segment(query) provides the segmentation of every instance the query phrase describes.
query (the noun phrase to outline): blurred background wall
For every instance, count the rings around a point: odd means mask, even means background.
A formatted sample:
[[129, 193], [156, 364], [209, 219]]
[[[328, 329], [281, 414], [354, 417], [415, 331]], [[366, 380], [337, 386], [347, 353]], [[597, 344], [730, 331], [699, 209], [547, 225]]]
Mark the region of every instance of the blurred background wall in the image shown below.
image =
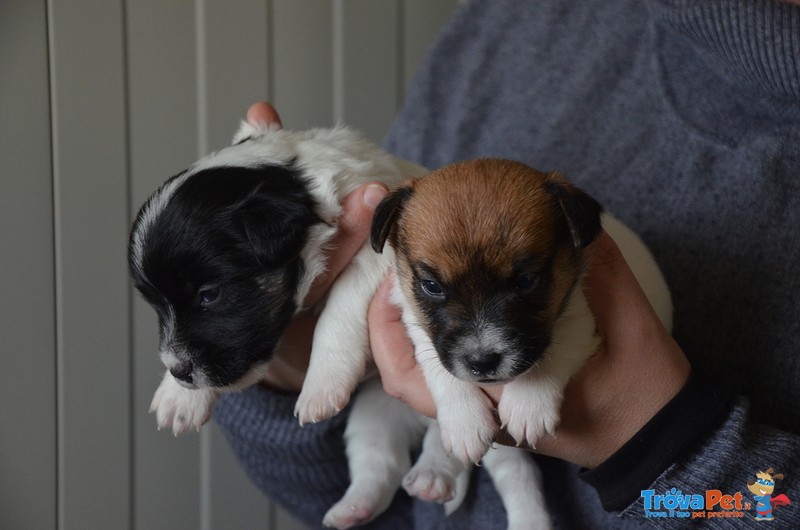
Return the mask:
[[81, 1], [3, 0], [0, 4], [0, 410], [0, 529], [19, 529], [296, 529], [301, 527], [259, 493], [243, 475], [214, 424], [175, 440], [169, 432], [158, 432], [147, 409], [162, 372], [157, 356], [156, 314], [132, 292], [127, 277], [126, 250], [129, 225], [139, 206], [158, 185], [203, 154], [227, 144], [250, 102], [266, 99], [277, 105], [286, 127], [295, 129], [346, 122], [379, 143], [402, 100], [404, 90], [435, 35], [457, 7], [457, 0], [85, 0]]

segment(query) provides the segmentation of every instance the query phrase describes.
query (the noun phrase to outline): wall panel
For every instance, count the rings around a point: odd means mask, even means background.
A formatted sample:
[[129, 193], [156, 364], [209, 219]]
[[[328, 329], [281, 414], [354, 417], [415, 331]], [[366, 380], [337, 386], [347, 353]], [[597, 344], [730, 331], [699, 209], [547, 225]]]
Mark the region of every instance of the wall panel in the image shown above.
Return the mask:
[[285, 127], [299, 129], [317, 126], [328, 126], [333, 124], [332, 35], [332, 2], [315, 0], [272, 0], [271, 36], [269, 49], [271, 69], [270, 83], [272, 101], [280, 111]]
[[334, 47], [334, 121], [343, 122], [358, 129], [368, 138], [380, 143], [395, 112], [399, 101], [401, 42], [399, 33], [401, 8], [398, 0], [379, 2], [368, 0], [334, 0]]
[[428, 0], [404, 0], [401, 33], [402, 37], [403, 57], [402, 61], [403, 75], [401, 91], [404, 91], [408, 84], [412, 80], [417, 68], [434, 41], [437, 34], [464, 0], [439, 0], [432, 2]]
[[272, 31], [270, 27], [270, 3], [264, 0], [241, 0], [236, 3], [238, 9], [231, 9], [231, 3], [225, 0], [199, 0], [198, 35], [198, 87], [200, 95], [200, 116], [204, 119], [199, 128], [201, 153], [215, 150], [229, 143], [250, 102], [271, 98], [268, 82], [270, 63], [268, 49]]
[[[130, 381], [128, 340], [129, 310], [125, 252], [127, 228], [127, 185], [124, 54], [122, 2], [96, 0], [68, 6], [54, 1], [48, 5], [50, 21], [50, 59], [55, 230], [59, 437], [59, 526], [64, 528], [129, 527], [130, 471]], [[103, 21], [87, 32], [86, 20]]]
[[0, 22], [0, 189], [0, 333], [2, 340], [0, 386], [3, 404], [0, 410], [0, 528], [55, 528], [57, 518], [56, 459], [57, 454], [53, 225], [46, 6], [44, 1], [12, 0], [4, 2]]

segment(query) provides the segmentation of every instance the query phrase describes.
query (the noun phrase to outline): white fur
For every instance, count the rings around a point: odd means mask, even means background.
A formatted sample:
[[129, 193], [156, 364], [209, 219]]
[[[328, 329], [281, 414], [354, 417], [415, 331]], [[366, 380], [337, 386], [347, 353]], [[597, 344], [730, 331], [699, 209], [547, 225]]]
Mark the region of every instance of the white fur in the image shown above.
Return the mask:
[[541, 474], [538, 468], [530, 462], [530, 457], [522, 450], [500, 445], [494, 445], [483, 458], [483, 462], [497, 489], [507, 513], [509, 530], [548, 530], [552, 527], [541, 486]]
[[465, 463], [478, 463], [491, 444], [498, 427], [494, 419], [493, 406], [490, 400], [476, 385], [457, 378], [443, 367], [432, 340], [416, 320], [414, 309], [405, 296], [395, 274], [392, 292], [392, 299], [402, 310], [402, 318], [415, 349], [415, 356], [424, 373], [427, 385], [436, 404], [437, 416], [443, 444], [446, 451]]
[[425, 422], [420, 416], [383, 392], [379, 379], [371, 379], [364, 384], [354, 402], [344, 435], [351, 480], [350, 485], [343, 498], [330, 508], [323, 520], [324, 525], [337, 528], [346, 528], [367, 522], [385, 510], [390, 503], [410, 467], [409, 447], [413, 446], [424, 430]]
[[[513, 341], [509, 340], [503, 329], [484, 318], [479, 317], [475, 323], [473, 333], [461, 337], [457, 342], [454, 348], [461, 355], [467, 358], [479, 355], [483, 352], [496, 352], [501, 355], [501, 359], [494, 371], [495, 376], [499, 379], [509, 378], [507, 374], [511, 374], [516, 365], [514, 345]], [[472, 376], [470, 368], [464, 363], [460, 362], [455, 364], [454, 368], [459, 378], [468, 379]]]
[[150, 413], [155, 413], [159, 429], [171, 427], [175, 436], [187, 431], [192, 428], [198, 430], [209, 418], [214, 404], [218, 398], [220, 392], [211, 388], [193, 389], [184, 388], [167, 370], [153, 398], [150, 408]]

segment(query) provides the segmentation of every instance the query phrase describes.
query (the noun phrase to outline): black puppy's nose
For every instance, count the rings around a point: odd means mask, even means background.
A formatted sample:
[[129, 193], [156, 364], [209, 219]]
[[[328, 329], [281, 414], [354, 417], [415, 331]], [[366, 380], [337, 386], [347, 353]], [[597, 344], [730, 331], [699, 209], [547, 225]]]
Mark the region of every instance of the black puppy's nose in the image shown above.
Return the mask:
[[501, 360], [501, 355], [497, 353], [484, 352], [476, 355], [469, 355], [466, 359], [467, 366], [474, 377], [492, 377], [496, 375], [496, 371]]
[[193, 373], [193, 366], [191, 362], [184, 362], [186, 363], [181, 363], [169, 369], [170, 373], [177, 379], [183, 381], [187, 383], [193, 383], [192, 371]]

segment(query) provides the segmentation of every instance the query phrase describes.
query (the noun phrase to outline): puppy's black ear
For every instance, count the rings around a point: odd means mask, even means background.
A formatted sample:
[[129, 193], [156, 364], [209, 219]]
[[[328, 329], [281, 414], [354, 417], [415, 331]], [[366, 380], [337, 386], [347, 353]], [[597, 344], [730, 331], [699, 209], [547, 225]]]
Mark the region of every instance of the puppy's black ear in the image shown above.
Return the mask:
[[548, 194], [555, 199], [564, 214], [570, 230], [574, 244], [576, 248], [585, 248], [594, 240], [601, 230], [601, 222], [600, 217], [603, 210], [601, 205], [593, 198], [556, 173], [550, 173], [545, 183], [545, 188]]
[[371, 229], [371, 246], [376, 252], [381, 253], [386, 241], [391, 233], [407, 199], [413, 194], [413, 188], [410, 186], [402, 186], [391, 193], [380, 203], [376, 209], [372, 222]]
[[274, 196], [260, 194], [249, 198], [237, 207], [235, 217], [239, 227], [250, 246], [258, 262], [265, 267], [279, 266], [298, 256], [306, 242], [308, 228], [318, 220], [311, 205], [302, 200], [278, 194]]

